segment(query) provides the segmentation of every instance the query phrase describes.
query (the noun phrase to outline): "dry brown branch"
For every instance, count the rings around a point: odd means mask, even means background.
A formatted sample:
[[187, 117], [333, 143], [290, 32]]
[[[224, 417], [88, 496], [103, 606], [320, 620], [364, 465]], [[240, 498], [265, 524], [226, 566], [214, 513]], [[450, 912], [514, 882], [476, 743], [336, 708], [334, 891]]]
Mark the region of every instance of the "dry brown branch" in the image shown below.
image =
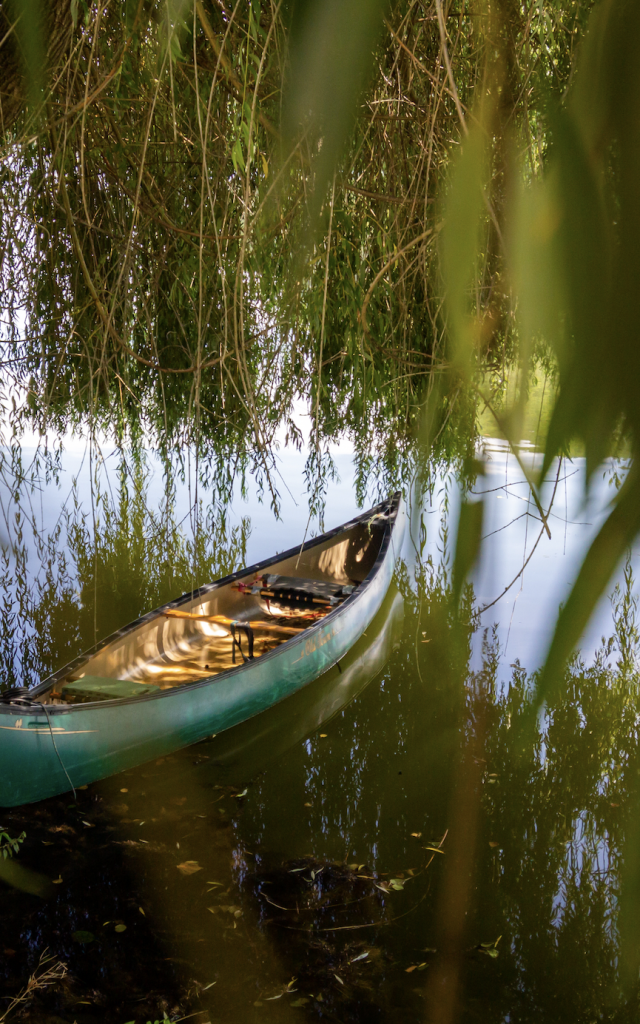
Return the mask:
[[12, 1011], [29, 1000], [35, 992], [46, 988], [62, 980], [67, 976], [68, 968], [63, 962], [57, 959], [45, 949], [41, 955], [37, 966], [24, 988], [12, 1000], [0, 1018], [0, 1024], [4, 1022]]

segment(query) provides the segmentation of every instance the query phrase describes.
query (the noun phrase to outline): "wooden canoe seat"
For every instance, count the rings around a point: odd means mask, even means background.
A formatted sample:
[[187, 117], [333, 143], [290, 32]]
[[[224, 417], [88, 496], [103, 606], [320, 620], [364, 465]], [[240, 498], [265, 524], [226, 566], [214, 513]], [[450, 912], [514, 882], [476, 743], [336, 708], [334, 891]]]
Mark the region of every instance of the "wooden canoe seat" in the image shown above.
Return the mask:
[[321, 581], [275, 574], [264, 574], [254, 580], [252, 584], [239, 583], [237, 588], [243, 592], [255, 596], [262, 610], [271, 616], [291, 616], [307, 612], [325, 614], [346, 599], [355, 589], [354, 585], [344, 585], [327, 581]]

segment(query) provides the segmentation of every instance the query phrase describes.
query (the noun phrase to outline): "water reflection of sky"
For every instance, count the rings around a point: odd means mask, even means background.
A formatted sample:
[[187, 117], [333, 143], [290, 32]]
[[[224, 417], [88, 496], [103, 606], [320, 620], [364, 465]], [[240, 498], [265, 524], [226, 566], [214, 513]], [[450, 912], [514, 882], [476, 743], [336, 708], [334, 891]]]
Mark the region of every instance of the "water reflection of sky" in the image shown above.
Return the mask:
[[[501, 442], [491, 439], [485, 443], [485, 477], [479, 479], [473, 492], [485, 502], [483, 558], [473, 577], [477, 607], [483, 608], [482, 627], [498, 623], [504, 666], [517, 659], [530, 671], [541, 664], [560, 603], [566, 599], [582, 559], [614, 495], [610, 465], [596, 472], [586, 501], [584, 490], [584, 459], [554, 465], [542, 490], [542, 504], [546, 511], [551, 503], [548, 521], [551, 537], [546, 535], [522, 471], [515, 458]], [[309, 521], [307, 482], [304, 475], [306, 453], [282, 448], [277, 455], [275, 480], [280, 494], [280, 519], [275, 518], [266, 492], [260, 499], [250, 479], [246, 498], [237, 486], [228, 513], [232, 524], [248, 514], [252, 526], [247, 545], [247, 564], [251, 564], [319, 532], [318, 520]], [[63, 454], [59, 485], [42, 483], [22, 504], [42, 535], [53, 530], [64, 508], [71, 508], [74, 484], [84, 515], [91, 514], [91, 467], [87, 445], [77, 439]], [[347, 520], [358, 511], [355, 498], [356, 467], [353, 453], [343, 447], [332, 454], [338, 476], [327, 483], [324, 525], [327, 530]], [[423, 506], [422, 519], [427, 533], [422, 558], [443, 559], [442, 525], [445, 486], [450, 493], [448, 561], [454, 541], [459, 489], [453, 480], [438, 479]], [[600, 602], [582, 643], [583, 654], [589, 657], [611, 626], [611, 607], [607, 594]], [[100, 488], [114, 496], [117, 492], [118, 452], [105, 448], [93, 453], [93, 467], [99, 465]], [[190, 506], [194, 498], [193, 467], [188, 464], [185, 479], [176, 485], [175, 518], [188, 534], [191, 525]], [[155, 513], [162, 504], [165, 483], [161, 463], [149, 456], [146, 500], [148, 508]], [[410, 565], [420, 547], [420, 517], [413, 508], [412, 521], [413, 544], [409, 537], [404, 553]], [[373, 475], [367, 500], [372, 503], [381, 497]], [[0, 486], [5, 513], [11, 510], [6, 482]], [[524, 452], [528, 466], [539, 463], [541, 456]], [[474, 665], [479, 665], [481, 630], [477, 635]], [[34, 453], [25, 448], [23, 458], [27, 465]], [[33, 539], [26, 534], [24, 540], [35, 554]], [[631, 559], [635, 570], [639, 556], [636, 551]], [[198, 492], [206, 505], [207, 492]]]
[[[481, 623], [482, 628], [497, 623], [505, 665], [518, 660], [531, 672], [543, 661], [560, 604], [566, 600], [585, 554], [599, 527], [616, 492], [611, 480], [612, 464], [595, 473], [587, 497], [585, 493], [584, 459], [564, 460], [552, 467], [541, 493], [542, 507], [547, 513], [551, 538], [546, 534], [522, 471], [515, 458], [503, 445], [492, 439], [485, 448], [486, 464], [485, 477], [478, 480], [473, 493], [485, 501], [482, 559], [472, 577], [477, 605], [482, 610]], [[615, 578], [598, 605], [580, 646], [587, 660], [599, 645], [602, 636], [611, 634], [611, 604], [608, 596], [615, 585]], [[427, 539], [425, 553], [437, 560], [441, 557], [442, 544], [439, 534], [443, 483], [434, 491], [434, 501], [426, 505]], [[541, 456], [524, 454], [528, 466], [540, 465]], [[636, 578], [640, 550], [636, 548], [631, 556]], [[474, 662], [479, 665], [479, 645], [477, 641]], [[452, 520], [456, 515], [457, 500], [454, 493]]]

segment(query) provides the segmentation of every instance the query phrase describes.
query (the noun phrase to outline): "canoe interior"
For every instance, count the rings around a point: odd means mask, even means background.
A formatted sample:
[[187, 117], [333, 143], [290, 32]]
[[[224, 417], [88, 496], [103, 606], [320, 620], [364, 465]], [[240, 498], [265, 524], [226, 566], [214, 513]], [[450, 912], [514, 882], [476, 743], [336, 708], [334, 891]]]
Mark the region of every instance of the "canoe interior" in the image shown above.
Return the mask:
[[[150, 684], [161, 689], [173, 688], [209, 678], [238, 665], [248, 653], [248, 637], [236, 628], [236, 635], [242, 646], [242, 655], [233, 643], [231, 626], [207, 619], [217, 617], [251, 625], [253, 633], [253, 655], [257, 658], [294, 637], [332, 610], [321, 601], [307, 606], [299, 613], [294, 607], [281, 614], [282, 607], [248, 591], [258, 578], [254, 569], [235, 576], [231, 581], [206, 588], [191, 599], [187, 597], [166, 606], [120, 633], [80, 663], [76, 662], [67, 674], [57, 673], [51, 687], [38, 697], [42, 702], [55, 704], [77, 702], [78, 698], [65, 693], [65, 684], [73, 683], [76, 690], [83, 688], [78, 682], [90, 677], [140, 684], [140, 697], [147, 691], [142, 688]], [[342, 601], [365, 580], [377, 558], [385, 532], [386, 518], [383, 514], [352, 525], [320, 542], [268, 565], [261, 573], [337, 585], [345, 589]]]

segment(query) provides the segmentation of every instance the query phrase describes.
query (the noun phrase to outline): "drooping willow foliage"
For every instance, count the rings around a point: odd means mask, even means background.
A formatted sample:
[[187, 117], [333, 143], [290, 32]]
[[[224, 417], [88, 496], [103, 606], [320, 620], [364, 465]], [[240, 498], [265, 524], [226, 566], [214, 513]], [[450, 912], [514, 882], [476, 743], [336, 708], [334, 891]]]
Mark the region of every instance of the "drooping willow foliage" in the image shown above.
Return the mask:
[[[350, 50], [341, 51], [339, 4], [335, 31], [313, 33], [314, 5], [238, 0], [177, 0], [77, 3], [43, 2], [41, 14], [49, 56], [37, 96], [27, 81], [29, 24], [20, 32], [21, 3], [1, 6], [0, 91], [4, 126], [0, 175], [3, 400], [6, 425], [61, 431], [83, 425], [150, 443], [167, 454], [186, 443], [231, 465], [267, 469], [277, 428], [298, 441], [292, 410], [301, 401], [310, 411], [315, 452], [332, 436], [351, 435], [365, 470], [379, 461], [396, 467], [413, 435], [424, 393], [436, 387], [444, 426], [440, 439], [454, 457], [471, 451], [478, 400], [474, 392], [449, 373], [437, 256], [442, 215], [439, 196], [479, 86], [486, 87], [488, 62], [503, 67], [495, 116], [527, 152], [531, 174], [540, 166], [547, 144], [542, 115], [550, 87], [560, 96], [571, 80], [574, 53], [589, 2], [468, 5], [399, 0], [378, 13], [373, 59], [330, 176], [320, 170], [322, 152], [332, 158], [331, 119], [305, 108], [299, 81], [311, 37], [310, 64], [325, 74], [324, 95], [339, 107]], [[499, 246], [505, 161], [496, 147], [490, 217], [475, 297], [482, 324], [477, 346], [490, 371], [501, 380], [513, 344]]]

